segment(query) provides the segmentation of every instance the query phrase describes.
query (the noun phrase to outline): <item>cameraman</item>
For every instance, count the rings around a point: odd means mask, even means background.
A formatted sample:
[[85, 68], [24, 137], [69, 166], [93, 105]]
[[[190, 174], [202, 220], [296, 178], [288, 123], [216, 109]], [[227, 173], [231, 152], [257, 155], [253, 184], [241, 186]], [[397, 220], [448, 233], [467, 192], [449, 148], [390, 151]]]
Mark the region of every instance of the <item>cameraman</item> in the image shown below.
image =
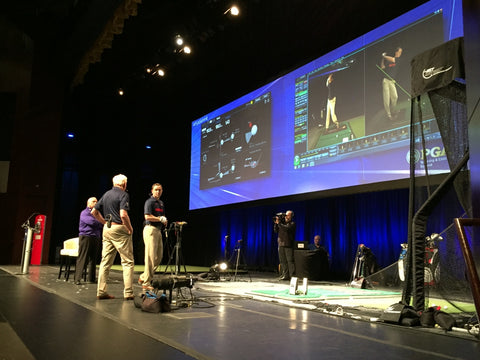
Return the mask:
[[293, 246], [295, 241], [296, 224], [293, 220], [294, 212], [288, 209], [284, 217], [278, 215], [275, 217], [274, 228], [274, 232], [278, 234], [278, 249], [280, 265], [280, 275], [279, 280], [290, 280], [291, 277], [295, 275], [294, 252]]

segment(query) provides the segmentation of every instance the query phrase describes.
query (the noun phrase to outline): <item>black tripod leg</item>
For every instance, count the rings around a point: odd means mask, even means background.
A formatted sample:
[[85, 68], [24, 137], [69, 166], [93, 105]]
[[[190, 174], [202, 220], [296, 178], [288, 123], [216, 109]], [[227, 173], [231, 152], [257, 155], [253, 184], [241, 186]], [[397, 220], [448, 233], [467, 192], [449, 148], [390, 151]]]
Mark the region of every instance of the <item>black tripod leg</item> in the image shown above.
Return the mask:
[[[171, 251], [170, 248], [169, 243], [168, 246], [169, 260], [165, 267], [165, 269], [164, 274], [165, 274], [170, 266], [171, 266], [173, 258], [175, 254], [175, 251]], [[171, 269], [170, 271], [171, 275], [173, 275], [173, 271]]]
[[244, 252], [242, 252], [242, 257], [243, 261], [246, 271], [249, 276], [250, 282], [252, 282], [252, 279], [250, 273], [249, 273], [247, 264]]
[[243, 264], [248, 275], [249, 275], [250, 281], [250, 282], [252, 281], [250, 273], [248, 272], [246, 260], [245, 256], [243, 252], [241, 252], [241, 248], [239, 245], [237, 249], [235, 249], [236, 253], [237, 251], [236, 262], [234, 277], [234, 280], [235, 282], [238, 270], [238, 269], [240, 262], [240, 256], [243, 261]]

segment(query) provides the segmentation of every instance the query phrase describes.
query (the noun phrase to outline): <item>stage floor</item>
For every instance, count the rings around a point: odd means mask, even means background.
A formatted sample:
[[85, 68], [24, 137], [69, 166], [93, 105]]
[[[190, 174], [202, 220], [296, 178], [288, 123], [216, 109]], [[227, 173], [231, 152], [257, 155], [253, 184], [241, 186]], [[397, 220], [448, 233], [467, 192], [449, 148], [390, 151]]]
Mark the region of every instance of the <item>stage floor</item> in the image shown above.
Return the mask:
[[[475, 336], [461, 332], [446, 332], [439, 328], [412, 328], [380, 322], [378, 318], [386, 307], [399, 301], [402, 295], [394, 291], [373, 294], [338, 283], [309, 282], [307, 294], [289, 295], [289, 281], [278, 282], [274, 273], [241, 273], [234, 278], [233, 274], [222, 276], [219, 281], [196, 280], [192, 288], [185, 287], [173, 291], [172, 311], [168, 313], [150, 314], [135, 308], [133, 302], [123, 300], [122, 272], [112, 270], [109, 291], [117, 299], [100, 301], [96, 299], [96, 284], [74, 285], [72, 277], [69, 282], [58, 280], [58, 266], [30, 266], [28, 275], [21, 275], [19, 266], [0, 266], [0, 287], [2, 291], [0, 302], [0, 358], [15, 359], [49, 359], [53, 358], [86, 359], [101, 359], [105, 358], [128, 359], [135, 357], [146, 359], [243, 359], [260, 358], [291, 359], [332, 358], [361, 359], [365, 358], [412, 359], [434, 358], [439, 359], [471, 359], [480, 357], [479, 341]], [[135, 290], [140, 292], [140, 286], [135, 284]]]

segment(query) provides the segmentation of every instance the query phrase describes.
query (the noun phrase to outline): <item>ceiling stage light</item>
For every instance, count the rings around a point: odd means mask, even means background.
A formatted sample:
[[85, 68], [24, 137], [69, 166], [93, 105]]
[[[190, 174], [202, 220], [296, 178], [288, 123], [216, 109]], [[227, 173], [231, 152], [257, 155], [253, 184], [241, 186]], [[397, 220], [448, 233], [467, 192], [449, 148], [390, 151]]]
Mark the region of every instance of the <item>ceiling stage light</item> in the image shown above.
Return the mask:
[[230, 12], [230, 14], [234, 16], [238, 16], [239, 14], [239, 8], [236, 6], [234, 5], [232, 6], [224, 12], [224, 15]]
[[183, 39], [180, 35], [176, 35], [175, 40], [176, 45], [181, 46], [184, 44], [184, 40]]
[[121, 97], [122, 96], [124, 95], [124, 91], [121, 87], [118, 91], [118, 93]]
[[184, 47], [177, 49], [176, 49], [172, 52], [177, 53], [179, 54], [180, 53], [190, 54], [192, 52], [192, 48], [191, 50], [190, 46], [186, 45]]

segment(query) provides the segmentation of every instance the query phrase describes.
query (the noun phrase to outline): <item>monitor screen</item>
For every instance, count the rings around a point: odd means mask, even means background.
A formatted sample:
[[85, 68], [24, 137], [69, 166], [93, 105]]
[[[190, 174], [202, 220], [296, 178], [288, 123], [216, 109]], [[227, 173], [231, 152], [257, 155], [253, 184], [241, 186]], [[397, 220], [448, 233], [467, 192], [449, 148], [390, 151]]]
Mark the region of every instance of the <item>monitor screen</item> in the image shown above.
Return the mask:
[[[192, 122], [191, 131], [191, 159], [189, 210], [295, 195], [315, 193], [370, 184], [386, 183], [409, 178], [410, 76], [410, 62], [413, 57], [426, 50], [463, 35], [461, 2], [452, 0], [433, 0], [340, 47], [333, 51]], [[430, 175], [450, 172], [432, 110], [425, 104], [423, 112], [429, 171]]]

